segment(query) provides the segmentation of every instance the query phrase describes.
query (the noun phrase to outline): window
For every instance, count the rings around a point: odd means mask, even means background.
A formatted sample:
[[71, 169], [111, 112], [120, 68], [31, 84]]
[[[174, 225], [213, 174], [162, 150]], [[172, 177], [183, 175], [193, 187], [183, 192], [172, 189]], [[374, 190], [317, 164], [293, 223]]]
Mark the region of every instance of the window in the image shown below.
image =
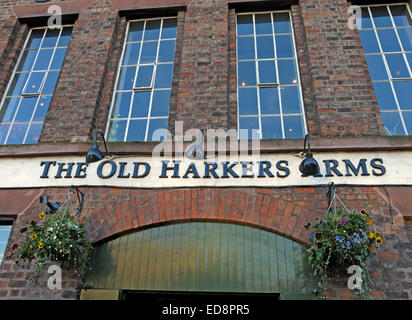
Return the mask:
[[[261, 139], [279, 139], [302, 138], [306, 135], [306, 128], [301, 89], [290, 11], [275, 11], [277, 12], [243, 13], [237, 15], [237, 88], [238, 94], [238, 130], [247, 129], [249, 140], [252, 136], [252, 130], [256, 129]], [[243, 139], [242, 132], [239, 130], [239, 137]]]
[[132, 21], [128, 25], [127, 38], [125, 42], [117, 79], [116, 90], [112, 105], [111, 115], [107, 129], [106, 136], [109, 141], [152, 141], [153, 133], [158, 129], [167, 129], [175, 50], [177, 26], [177, 18], [160, 18]]
[[385, 129], [387, 135], [412, 135], [412, 75], [411, 71], [412, 65], [412, 34], [411, 15], [408, 7], [403, 4], [397, 4], [395, 5], [374, 5], [362, 7], [362, 16], [358, 23], [361, 40], [364, 49], [371, 78], [380, 109]]
[[0, 144], [33, 144], [38, 142], [43, 122], [47, 112], [67, 49], [72, 30], [72, 26], [65, 26], [61, 28], [35, 28], [31, 29], [27, 40], [2, 101], [0, 111]]
[[0, 266], [3, 259], [7, 245], [9, 237], [11, 230], [11, 223], [4, 222], [0, 220]]

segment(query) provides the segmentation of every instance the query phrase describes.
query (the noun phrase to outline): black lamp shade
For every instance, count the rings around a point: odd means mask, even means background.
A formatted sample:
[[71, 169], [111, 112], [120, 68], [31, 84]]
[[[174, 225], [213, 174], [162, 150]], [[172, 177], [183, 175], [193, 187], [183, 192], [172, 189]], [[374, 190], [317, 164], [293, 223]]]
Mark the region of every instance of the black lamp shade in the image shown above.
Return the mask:
[[303, 174], [307, 176], [313, 176], [320, 172], [320, 168], [317, 162], [312, 156], [313, 155], [307, 155], [307, 156], [301, 163], [299, 167], [299, 171]]
[[93, 146], [88, 152], [86, 156], [86, 163], [93, 163], [102, 160], [104, 157], [104, 155], [99, 151], [97, 143], [95, 142]]

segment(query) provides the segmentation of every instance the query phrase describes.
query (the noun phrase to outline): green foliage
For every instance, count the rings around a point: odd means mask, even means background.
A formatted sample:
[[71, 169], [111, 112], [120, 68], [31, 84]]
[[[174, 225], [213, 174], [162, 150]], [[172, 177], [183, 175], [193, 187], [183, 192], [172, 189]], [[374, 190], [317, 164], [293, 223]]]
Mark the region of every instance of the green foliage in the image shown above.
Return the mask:
[[338, 208], [335, 213], [328, 213], [324, 218], [313, 225], [313, 229], [309, 236], [311, 242], [311, 246], [308, 250], [308, 261], [311, 266], [315, 276], [319, 277], [319, 293], [324, 299], [328, 280], [333, 278], [340, 273], [350, 276], [347, 272], [347, 268], [352, 265], [357, 265], [361, 267], [362, 271], [362, 288], [355, 292], [361, 296], [368, 296], [371, 282], [368, 270], [367, 258], [375, 254], [375, 247], [382, 243], [382, 238], [374, 231], [369, 227], [373, 222], [363, 210], [360, 214], [352, 212], [352, 213], [345, 212], [342, 208]]
[[44, 212], [39, 215], [42, 221], [38, 224], [33, 220], [28, 227], [23, 229], [22, 232], [27, 232], [25, 239], [19, 246], [17, 250], [17, 259], [30, 263], [35, 260], [36, 266], [35, 275], [30, 279], [37, 282], [43, 269], [50, 263], [54, 261], [62, 262], [63, 267], [70, 269], [75, 269], [83, 279], [90, 267], [93, 248], [86, 235], [84, 224], [80, 224], [78, 220], [70, 215], [68, 211], [62, 211], [44, 218]]

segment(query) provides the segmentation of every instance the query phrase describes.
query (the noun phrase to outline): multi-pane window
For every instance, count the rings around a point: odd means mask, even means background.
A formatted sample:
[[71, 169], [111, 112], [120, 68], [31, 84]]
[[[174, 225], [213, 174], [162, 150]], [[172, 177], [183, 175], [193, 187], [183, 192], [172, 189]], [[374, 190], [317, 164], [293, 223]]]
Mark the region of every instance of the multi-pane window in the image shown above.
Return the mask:
[[32, 144], [38, 142], [43, 122], [47, 112], [66, 52], [72, 30], [72, 26], [65, 26], [61, 28], [35, 28], [31, 29], [24, 48], [5, 94], [1, 102], [0, 115], [0, 144]]
[[10, 223], [4, 223], [0, 221], [0, 266], [4, 256], [4, 255], [7, 245], [9, 237], [11, 231], [11, 227], [12, 227]]
[[177, 18], [159, 18], [133, 21], [129, 21], [127, 36], [121, 60], [115, 95], [112, 106], [111, 116], [109, 120], [108, 131], [106, 135], [109, 141], [152, 141], [153, 133], [159, 129], [167, 129], [175, 51], [177, 24]]
[[362, 7], [362, 17], [358, 23], [359, 32], [366, 57], [370, 74], [373, 84], [387, 135], [412, 135], [412, 129], [412, 32], [411, 15], [408, 7], [403, 4], [397, 4], [395, 5], [382, 5], [366, 6]]
[[[252, 130], [256, 130], [261, 139], [278, 139], [301, 138], [305, 136], [306, 128], [302, 97], [291, 17], [289, 11], [275, 11], [277, 12], [243, 13], [237, 15], [237, 74], [238, 108], [238, 129], [248, 129], [248, 138], [252, 137]], [[239, 137], [243, 139], [242, 132], [239, 130]]]

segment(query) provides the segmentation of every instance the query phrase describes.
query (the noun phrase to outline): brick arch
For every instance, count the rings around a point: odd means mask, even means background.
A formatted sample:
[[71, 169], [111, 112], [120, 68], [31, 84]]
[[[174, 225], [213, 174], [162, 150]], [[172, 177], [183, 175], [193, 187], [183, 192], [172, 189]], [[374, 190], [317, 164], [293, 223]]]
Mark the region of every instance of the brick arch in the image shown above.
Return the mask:
[[[301, 199], [291, 196], [291, 191], [285, 189], [281, 192], [270, 189], [240, 189], [197, 188], [193, 189], [155, 190], [133, 190], [115, 189], [111, 190], [120, 194], [122, 200], [95, 210], [91, 210], [81, 218], [87, 223], [87, 229], [92, 243], [128, 231], [165, 223], [191, 221], [212, 221], [245, 224], [271, 231], [302, 243], [307, 243], [308, 230], [303, 227], [308, 223], [312, 223], [322, 210], [313, 206], [317, 194], [314, 188], [300, 188], [299, 192], [294, 192], [294, 196], [299, 195]], [[305, 199], [312, 201], [298, 201]]]

